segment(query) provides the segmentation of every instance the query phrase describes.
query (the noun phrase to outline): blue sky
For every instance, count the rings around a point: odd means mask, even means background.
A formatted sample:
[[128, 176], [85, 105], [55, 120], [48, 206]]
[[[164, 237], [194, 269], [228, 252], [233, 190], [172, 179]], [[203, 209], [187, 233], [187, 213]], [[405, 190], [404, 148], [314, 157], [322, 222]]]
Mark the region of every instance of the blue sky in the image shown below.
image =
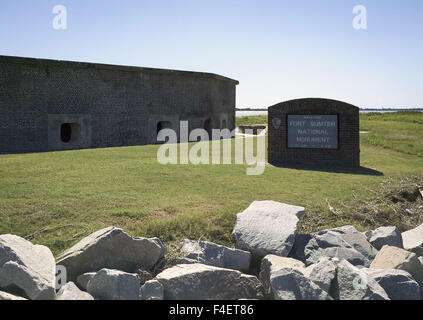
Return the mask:
[[[237, 107], [266, 107], [285, 100], [307, 97], [322, 97], [342, 100], [363, 107], [423, 107], [423, 1], [419, 0], [228, 0], [54, 0], [0, 0], [0, 55], [8, 55], [129, 65], [210, 72], [227, 76], [241, 81], [237, 91]], [[55, 30], [52, 26], [53, 15], [52, 10], [55, 5], [65, 5], [67, 9], [68, 30]], [[367, 7], [367, 30], [355, 30], [352, 25], [353, 9], [357, 4]]]

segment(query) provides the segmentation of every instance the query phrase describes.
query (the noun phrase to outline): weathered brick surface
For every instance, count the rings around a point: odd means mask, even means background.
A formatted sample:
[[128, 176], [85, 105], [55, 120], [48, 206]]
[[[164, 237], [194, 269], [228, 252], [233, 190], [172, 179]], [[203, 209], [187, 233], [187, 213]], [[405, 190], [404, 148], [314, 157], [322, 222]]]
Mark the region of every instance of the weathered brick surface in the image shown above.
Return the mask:
[[[157, 125], [158, 121], [171, 121], [174, 129], [179, 130], [179, 121], [188, 120], [197, 127], [201, 127], [207, 119], [212, 119], [212, 128], [220, 128], [224, 122], [231, 131], [235, 126], [235, 89], [238, 81], [212, 74], [204, 73], [118, 66], [0, 56], [0, 153], [14, 153], [101, 147], [136, 145], [155, 143]], [[49, 118], [56, 118], [65, 115], [63, 121], [67, 119], [85, 119], [82, 125], [89, 126], [89, 130], [81, 130], [90, 133], [83, 141], [60, 144], [53, 138], [60, 135], [57, 124], [54, 128], [49, 127]]]
[[[301, 99], [284, 102], [268, 108], [268, 159], [269, 163], [279, 166], [297, 166], [314, 167], [337, 168], [356, 168], [360, 167], [359, 125], [359, 108], [343, 102], [333, 100], [312, 98], [313, 99]], [[338, 149], [292, 149], [287, 146], [287, 114], [312, 115], [338, 115]], [[281, 124], [276, 127], [275, 124]]]

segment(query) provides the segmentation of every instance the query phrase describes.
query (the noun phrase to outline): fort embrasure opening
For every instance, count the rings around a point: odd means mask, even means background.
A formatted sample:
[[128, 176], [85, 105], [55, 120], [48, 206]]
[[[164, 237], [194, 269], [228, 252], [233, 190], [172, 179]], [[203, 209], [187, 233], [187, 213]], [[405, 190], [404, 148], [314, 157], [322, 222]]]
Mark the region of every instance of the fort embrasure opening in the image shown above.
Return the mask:
[[161, 130], [166, 129], [171, 129], [172, 127], [172, 123], [169, 121], [161, 121], [157, 123], [157, 133], [156, 131], [157, 135]]
[[76, 141], [80, 136], [80, 124], [76, 123], [63, 123], [61, 126], [61, 133], [60, 131], [61, 137], [61, 141], [64, 143], [70, 143]]

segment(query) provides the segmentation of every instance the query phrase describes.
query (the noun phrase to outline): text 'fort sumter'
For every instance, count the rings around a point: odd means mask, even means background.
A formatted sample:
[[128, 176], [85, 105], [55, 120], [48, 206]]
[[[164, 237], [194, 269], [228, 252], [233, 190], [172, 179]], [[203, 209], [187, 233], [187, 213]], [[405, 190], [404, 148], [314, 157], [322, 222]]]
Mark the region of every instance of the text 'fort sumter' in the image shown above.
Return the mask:
[[323, 149], [338, 149], [338, 115], [288, 115], [287, 123], [288, 143], [288, 148], [300, 148]]

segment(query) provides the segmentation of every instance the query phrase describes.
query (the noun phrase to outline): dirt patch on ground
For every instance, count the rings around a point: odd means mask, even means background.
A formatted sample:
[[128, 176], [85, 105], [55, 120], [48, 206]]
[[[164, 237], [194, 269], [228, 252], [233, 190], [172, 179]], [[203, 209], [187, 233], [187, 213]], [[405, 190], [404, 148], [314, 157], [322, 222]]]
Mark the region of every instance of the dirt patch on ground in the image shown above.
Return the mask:
[[358, 229], [362, 231], [373, 230], [382, 226], [396, 226], [403, 232], [416, 227], [423, 223], [423, 176], [410, 176], [408, 177], [390, 178], [385, 180], [375, 189], [366, 189], [371, 195], [370, 200], [364, 200], [354, 196], [357, 199], [351, 203], [345, 204], [346, 203], [336, 204], [327, 202], [328, 208], [326, 211], [308, 211], [305, 217], [300, 221], [299, 233], [311, 233], [330, 228], [348, 225], [353, 225]]
[[398, 190], [393, 191], [395, 192], [390, 192], [388, 195], [388, 199], [393, 203], [414, 203], [419, 201], [422, 197], [423, 192], [421, 188], [422, 187], [414, 186], [403, 186]]
[[369, 201], [365, 201], [361, 200], [356, 202], [347, 208], [350, 213], [354, 218], [362, 220], [361, 223], [365, 226], [373, 227], [376, 226], [397, 226], [401, 231], [405, 231], [415, 227], [423, 223], [423, 177], [409, 177], [398, 179], [390, 179], [383, 182], [378, 190], [373, 190], [375, 197]]

